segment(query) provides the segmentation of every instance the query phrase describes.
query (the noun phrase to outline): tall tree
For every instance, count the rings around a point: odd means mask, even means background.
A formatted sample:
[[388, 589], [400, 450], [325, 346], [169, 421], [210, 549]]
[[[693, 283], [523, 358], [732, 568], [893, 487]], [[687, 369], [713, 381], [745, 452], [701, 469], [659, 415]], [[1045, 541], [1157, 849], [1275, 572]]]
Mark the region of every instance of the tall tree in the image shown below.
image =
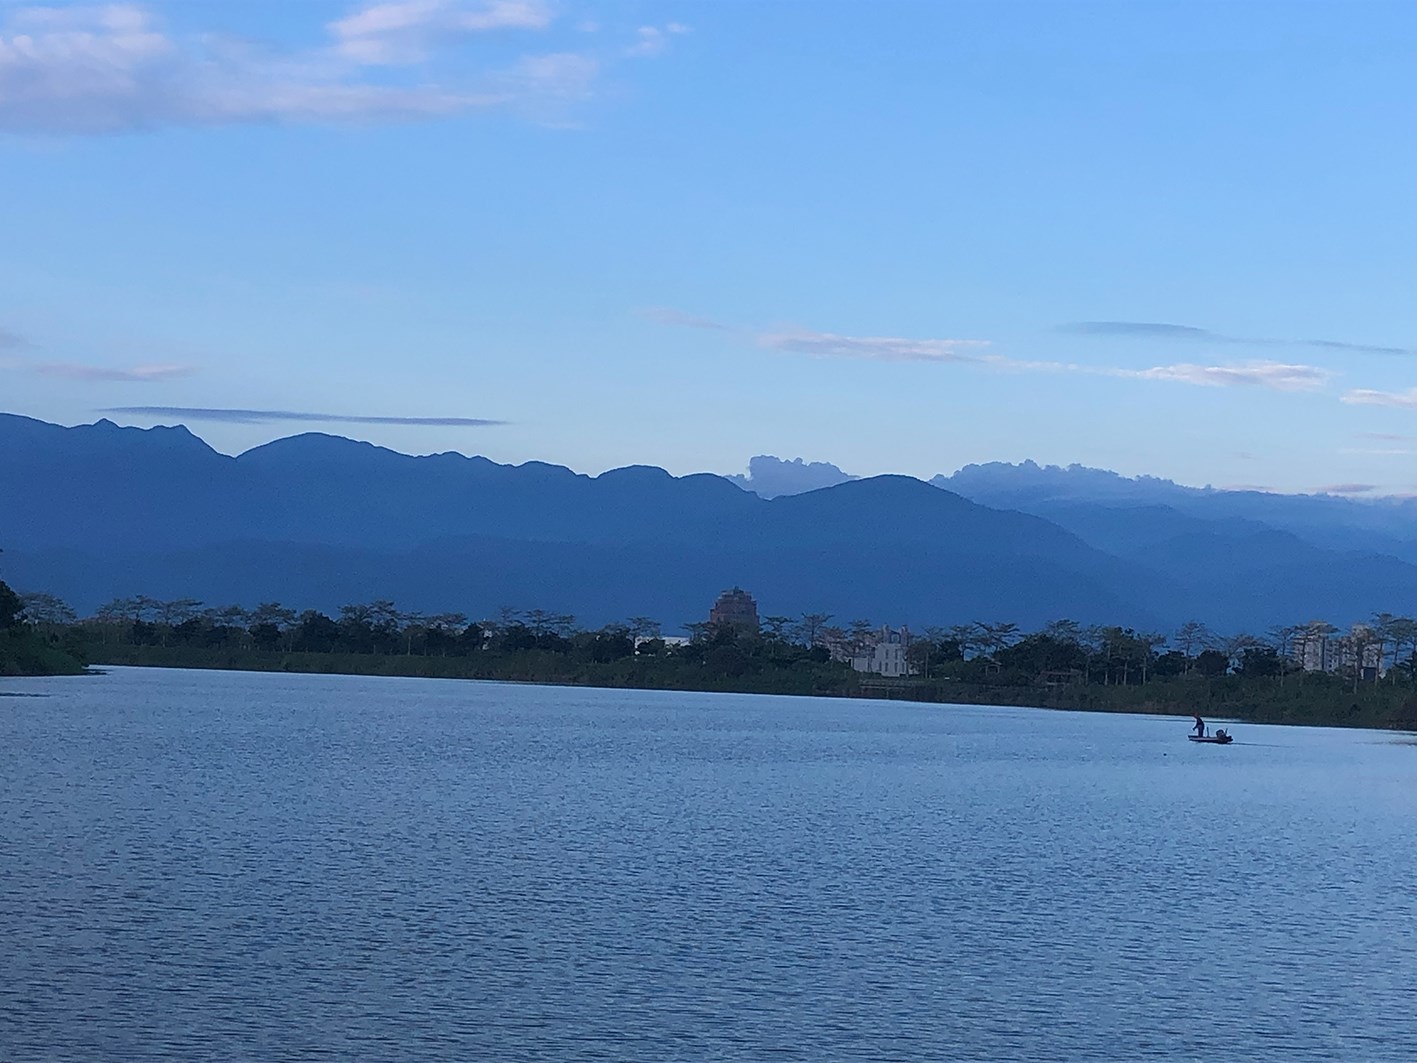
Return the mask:
[[812, 613], [807, 613], [802, 615], [801, 619], [798, 625], [798, 638], [809, 648], [818, 644], [823, 630], [832, 618], [832, 614]]

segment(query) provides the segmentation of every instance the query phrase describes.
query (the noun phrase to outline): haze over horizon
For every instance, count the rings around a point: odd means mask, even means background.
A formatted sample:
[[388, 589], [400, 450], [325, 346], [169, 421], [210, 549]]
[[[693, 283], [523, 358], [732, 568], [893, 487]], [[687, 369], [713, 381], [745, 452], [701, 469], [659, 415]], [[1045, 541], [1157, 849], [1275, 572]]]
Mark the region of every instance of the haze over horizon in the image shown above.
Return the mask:
[[301, 430], [320, 429], [408, 452], [475, 452], [504, 463], [543, 460], [590, 472], [645, 462], [676, 472], [739, 472], [750, 455], [800, 456], [859, 474], [931, 475], [990, 461], [1081, 465], [1196, 484], [1373, 496], [1417, 492], [1416, 145], [1405, 133], [1416, 99], [1417, 8], [1403, 1], [1345, 5], [1054, 3], [828, 5], [440, 0], [196, 5], [157, 1], [108, 5], [0, 3], [0, 193], [13, 205], [0, 255], [0, 391], [5, 409], [55, 422], [183, 423], [228, 454]]

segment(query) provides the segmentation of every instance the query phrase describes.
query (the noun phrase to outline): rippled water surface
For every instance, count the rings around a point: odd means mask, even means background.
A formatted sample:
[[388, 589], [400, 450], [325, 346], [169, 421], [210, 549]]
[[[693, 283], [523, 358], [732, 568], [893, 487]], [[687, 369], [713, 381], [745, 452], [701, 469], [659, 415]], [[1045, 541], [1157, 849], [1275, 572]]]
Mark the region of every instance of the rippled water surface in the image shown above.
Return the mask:
[[0, 1061], [559, 1061], [1388, 1060], [1417, 1060], [1417, 747], [1388, 734], [1239, 726], [1233, 747], [1191, 746], [1183, 720], [849, 701], [543, 688], [461, 682], [122, 669], [85, 679], [0, 681], [0, 706]]

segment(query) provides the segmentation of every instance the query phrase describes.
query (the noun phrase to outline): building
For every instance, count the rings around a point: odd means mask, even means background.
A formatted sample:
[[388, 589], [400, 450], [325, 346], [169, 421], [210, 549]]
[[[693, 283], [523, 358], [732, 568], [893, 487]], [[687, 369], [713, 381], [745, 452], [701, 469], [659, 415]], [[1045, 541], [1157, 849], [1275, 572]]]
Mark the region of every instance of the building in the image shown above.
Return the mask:
[[1348, 676], [1357, 672], [1361, 679], [1370, 680], [1380, 676], [1383, 663], [1382, 646], [1371, 628], [1362, 624], [1355, 625], [1348, 633], [1342, 633], [1328, 625], [1315, 621], [1294, 637], [1291, 654], [1293, 660], [1304, 672], [1323, 672]]
[[876, 630], [834, 639], [828, 642], [828, 647], [834, 659], [847, 663], [857, 672], [889, 678], [901, 678], [913, 674], [908, 655], [910, 636], [907, 627], [893, 628], [883, 626]]
[[751, 594], [735, 586], [721, 594], [710, 610], [708, 621], [712, 627], [730, 627], [742, 634], [758, 634], [760, 627], [756, 603]]

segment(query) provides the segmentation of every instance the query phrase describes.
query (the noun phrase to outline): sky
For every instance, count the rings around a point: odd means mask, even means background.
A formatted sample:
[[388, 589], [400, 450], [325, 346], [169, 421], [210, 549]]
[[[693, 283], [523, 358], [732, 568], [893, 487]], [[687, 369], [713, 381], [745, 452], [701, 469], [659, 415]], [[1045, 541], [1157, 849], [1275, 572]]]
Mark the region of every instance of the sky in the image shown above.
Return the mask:
[[758, 453], [831, 462], [854, 474], [933, 475], [985, 460], [1078, 463], [1194, 484], [1371, 495], [1417, 493], [1417, 4], [1375, 0], [873, 3], [727, 0], [393, 0], [371, 4], [270, 0], [37, 5], [0, 0], [0, 409], [62, 423], [183, 424], [228, 454], [298, 431], [330, 431], [416, 454], [452, 450], [505, 462], [550, 461], [590, 473], [633, 463], [731, 474]]

